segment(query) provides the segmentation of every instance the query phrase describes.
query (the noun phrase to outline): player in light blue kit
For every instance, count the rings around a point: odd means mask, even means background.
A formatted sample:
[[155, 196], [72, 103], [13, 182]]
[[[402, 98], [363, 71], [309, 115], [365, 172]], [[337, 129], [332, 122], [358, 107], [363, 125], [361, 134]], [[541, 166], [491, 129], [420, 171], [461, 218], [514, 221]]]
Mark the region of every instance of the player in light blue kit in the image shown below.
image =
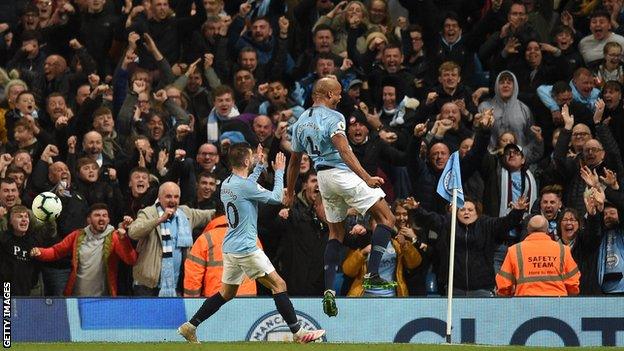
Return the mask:
[[196, 330], [197, 326], [216, 312], [221, 306], [234, 297], [245, 275], [257, 280], [272, 291], [276, 307], [293, 334], [293, 340], [300, 343], [307, 343], [319, 339], [325, 334], [324, 330], [305, 331], [299, 323], [292, 304], [287, 295], [285, 282], [278, 274], [270, 261], [263, 251], [256, 246], [257, 236], [257, 227], [258, 203], [282, 204], [283, 178], [285, 166], [285, 156], [281, 153], [277, 154], [273, 167], [275, 171], [275, 179], [273, 191], [268, 191], [256, 182], [264, 169], [262, 147], [258, 146], [256, 157], [257, 163], [253, 173], [249, 175], [253, 162], [253, 152], [248, 144], [235, 144], [230, 148], [229, 157], [232, 173], [222, 184], [221, 197], [226, 213], [228, 227], [223, 244], [223, 265], [222, 286], [219, 292], [207, 299], [191, 320], [180, 326], [177, 331], [189, 342], [197, 343]]
[[294, 197], [294, 186], [299, 173], [299, 166], [302, 153], [306, 152], [314, 162], [317, 173], [319, 188], [322, 197], [330, 232], [324, 258], [325, 291], [323, 301], [324, 312], [329, 316], [336, 316], [338, 312], [333, 289], [334, 281], [339, 262], [339, 250], [345, 234], [344, 222], [349, 208], [354, 208], [363, 215], [369, 210], [376, 224], [371, 241], [372, 248], [363, 285], [365, 289], [386, 289], [396, 287], [396, 282], [383, 280], [379, 275], [379, 264], [391, 237], [397, 234], [394, 229], [395, 218], [384, 198], [385, 194], [379, 187], [384, 183], [382, 178], [369, 175], [359, 162], [349, 146], [345, 131], [345, 119], [342, 114], [334, 110], [341, 98], [341, 84], [334, 78], [320, 78], [313, 90], [314, 105], [302, 114], [292, 128], [292, 151], [288, 171], [285, 204], [290, 205]]

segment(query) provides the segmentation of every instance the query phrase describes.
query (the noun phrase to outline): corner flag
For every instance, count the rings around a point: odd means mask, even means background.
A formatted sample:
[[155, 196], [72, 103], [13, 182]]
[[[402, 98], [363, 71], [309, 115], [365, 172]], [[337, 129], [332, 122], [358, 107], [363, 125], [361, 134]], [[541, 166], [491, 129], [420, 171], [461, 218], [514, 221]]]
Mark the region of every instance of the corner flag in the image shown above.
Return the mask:
[[451, 220], [451, 226], [449, 256], [449, 267], [447, 291], [447, 309], [446, 332], [446, 342], [450, 344], [452, 341], [451, 335], [452, 329], [452, 305], [453, 293], [454, 271], [455, 241], [457, 208], [463, 207], [464, 203], [464, 199], [461, 179], [461, 175], [458, 151], [452, 153], [443, 171], [437, 186], [437, 193], [452, 204], [450, 222]]
[[449, 202], [452, 202], [453, 189], [457, 189], [457, 207], [462, 208], [464, 204], [464, 198], [462, 184], [458, 150], [450, 155], [450, 157], [445, 166], [437, 186], [437, 193], [442, 197]]

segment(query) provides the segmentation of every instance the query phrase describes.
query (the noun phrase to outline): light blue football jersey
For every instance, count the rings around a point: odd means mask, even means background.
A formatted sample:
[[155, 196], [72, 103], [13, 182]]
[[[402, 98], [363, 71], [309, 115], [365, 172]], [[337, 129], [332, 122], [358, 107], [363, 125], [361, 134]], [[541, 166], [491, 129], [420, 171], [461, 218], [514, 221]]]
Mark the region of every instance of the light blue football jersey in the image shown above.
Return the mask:
[[344, 116], [340, 113], [324, 106], [314, 106], [302, 113], [296, 123], [291, 127], [292, 143], [292, 149], [296, 152], [306, 152], [313, 161], [316, 166], [322, 165], [342, 169], [349, 169], [340, 156], [339, 152], [333, 144], [331, 139], [336, 134], [342, 134], [346, 136], [345, 129], [346, 128]]
[[224, 206], [228, 223], [228, 227], [223, 244], [222, 251], [226, 253], [245, 254], [250, 253], [258, 249], [256, 245], [257, 237], [257, 228], [258, 206], [259, 202], [271, 204], [280, 204], [283, 196], [283, 180], [284, 170], [276, 170], [273, 191], [269, 191], [257, 183], [258, 178], [265, 167], [262, 165], [257, 165], [251, 175], [247, 179], [234, 174], [230, 175], [226, 180], [222, 182], [221, 191], [221, 200]]

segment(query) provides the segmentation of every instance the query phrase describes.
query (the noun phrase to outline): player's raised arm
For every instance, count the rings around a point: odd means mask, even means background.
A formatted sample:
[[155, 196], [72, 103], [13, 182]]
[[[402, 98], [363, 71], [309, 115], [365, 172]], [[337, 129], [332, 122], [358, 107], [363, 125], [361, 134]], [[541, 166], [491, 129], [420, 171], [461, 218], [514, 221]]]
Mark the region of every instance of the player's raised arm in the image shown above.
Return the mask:
[[265, 158], [263, 150], [263, 146], [259, 143], [256, 150], [256, 154], [254, 156], [254, 161], [256, 162], [256, 166], [254, 168], [253, 173], [249, 175], [248, 179], [254, 182], [257, 182], [261, 174], [266, 168]]
[[384, 182], [382, 178], [375, 176], [371, 176], [361, 165], [359, 161], [350, 148], [347, 138], [344, 133], [336, 133], [331, 138], [332, 142], [338, 151], [342, 159], [347, 166], [371, 187], [374, 188], [381, 186]]
[[267, 190], [258, 184], [247, 182], [245, 186], [246, 198], [269, 204], [281, 204], [283, 199], [283, 178], [285, 167], [286, 159], [283, 153], [279, 152], [276, 157], [275, 161], [273, 163], [273, 167], [275, 174], [274, 186], [272, 191]]
[[283, 203], [287, 206], [291, 206], [293, 202], [296, 183], [298, 177], [300, 172], [300, 165], [302, 156], [302, 152], [296, 152], [292, 151], [288, 166], [287, 177], [287, 188]]

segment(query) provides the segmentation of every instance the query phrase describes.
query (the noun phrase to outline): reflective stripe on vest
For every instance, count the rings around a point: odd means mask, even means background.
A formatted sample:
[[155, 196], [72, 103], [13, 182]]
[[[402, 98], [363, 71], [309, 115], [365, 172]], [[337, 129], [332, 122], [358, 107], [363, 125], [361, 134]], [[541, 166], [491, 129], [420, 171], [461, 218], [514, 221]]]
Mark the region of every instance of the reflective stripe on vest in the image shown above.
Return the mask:
[[214, 257], [214, 245], [211, 237], [208, 232], [202, 235], [207, 239], [208, 253], [208, 261], [207, 261], [200, 257], [196, 256], [189, 252], [187, 259], [204, 267], [214, 267], [223, 266], [223, 261], [216, 261]]
[[209, 234], [209, 232], [208, 232], [204, 234], [205, 239], [206, 238], [208, 246], [208, 261], [205, 266], [223, 266], [223, 262], [221, 261], [215, 261], [214, 254], [214, 245], [212, 239], [212, 238]]
[[504, 278], [505, 278], [511, 281], [511, 282], [515, 284], [516, 283], [516, 279], [514, 275], [511, 273], [509, 273], [501, 270], [497, 273]]
[[[221, 266], [223, 265], [222, 261], [216, 261], [212, 260], [210, 261], [206, 261], [190, 253], [187, 255], [187, 259], [202, 266], [207, 267]], [[212, 251], [212, 249], [209, 250]]]
[[[558, 242], [559, 246], [560, 268], [559, 272], [562, 272], [558, 275], [551, 275], [528, 277], [524, 277], [524, 264], [521, 246], [521, 244], [516, 244], [516, 250], [517, 260], [519, 271], [519, 276], [516, 283], [517, 285], [525, 283], [538, 282], [563, 281], [575, 275], [578, 271], [578, 266], [570, 272], [563, 274], [564, 266], [565, 249], [562, 243]], [[505, 277], [509, 279], [506, 275], [500, 273], [507, 273], [502, 271], [498, 273]]]

